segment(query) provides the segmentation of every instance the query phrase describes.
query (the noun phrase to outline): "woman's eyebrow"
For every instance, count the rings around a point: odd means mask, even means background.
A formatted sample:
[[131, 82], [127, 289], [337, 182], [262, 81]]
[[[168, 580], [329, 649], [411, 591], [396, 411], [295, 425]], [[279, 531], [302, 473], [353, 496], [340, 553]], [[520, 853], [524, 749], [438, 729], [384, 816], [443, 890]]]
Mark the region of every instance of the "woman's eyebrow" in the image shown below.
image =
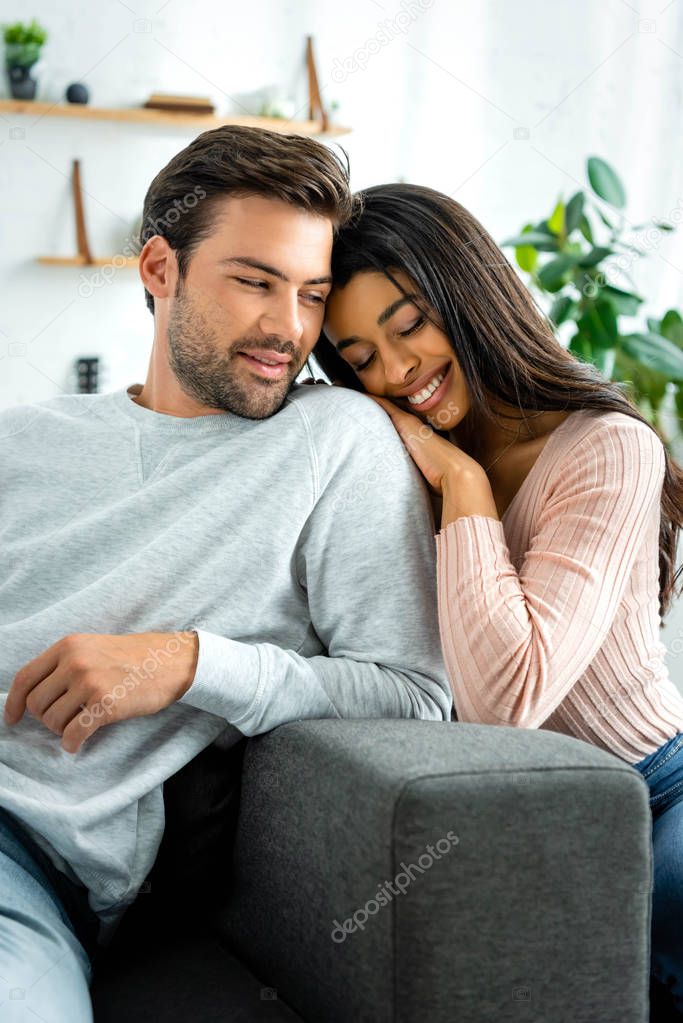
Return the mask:
[[[404, 305], [412, 302], [419, 297], [416, 293], [412, 293], [403, 296], [392, 303], [381, 313], [377, 319], [377, 325], [381, 326], [385, 323]], [[354, 335], [340, 341], [337, 346], [337, 352], [341, 352], [348, 347], [362, 340]]]
[[399, 309], [404, 305], [413, 301], [419, 297], [417, 294], [409, 294], [401, 297], [388, 306], [380, 315], [377, 320], [377, 325], [382, 326]]

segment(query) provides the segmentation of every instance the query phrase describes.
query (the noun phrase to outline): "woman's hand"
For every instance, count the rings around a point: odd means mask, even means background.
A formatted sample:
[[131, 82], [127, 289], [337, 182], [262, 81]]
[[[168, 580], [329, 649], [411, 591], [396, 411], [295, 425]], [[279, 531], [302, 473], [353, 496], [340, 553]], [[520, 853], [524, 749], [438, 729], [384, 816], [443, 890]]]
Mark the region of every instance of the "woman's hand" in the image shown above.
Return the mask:
[[382, 407], [390, 417], [406, 448], [423, 475], [433, 493], [439, 496], [443, 494], [444, 480], [460, 477], [464, 471], [471, 470], [479, 474], [485, 475], [480, 464], [466, 454], [455, 444], [438, 435], [432, 427], [414, 415], [401, 409], [387, 399], [369, 394], [366, 395]]

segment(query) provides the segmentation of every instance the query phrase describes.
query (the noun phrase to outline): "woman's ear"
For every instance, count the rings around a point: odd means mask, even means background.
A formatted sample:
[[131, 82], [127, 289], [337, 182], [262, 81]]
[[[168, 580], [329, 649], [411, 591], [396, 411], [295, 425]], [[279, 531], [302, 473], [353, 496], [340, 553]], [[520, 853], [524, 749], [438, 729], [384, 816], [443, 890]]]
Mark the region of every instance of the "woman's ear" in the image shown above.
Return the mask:
[[170, 297], [174, 294], [178, 271], [175, 253], [165, 238], [159, 235], [154, 235], [143, 246], [139, 259], [139, 275], [147, 291], [156, 298], [163, 299]]

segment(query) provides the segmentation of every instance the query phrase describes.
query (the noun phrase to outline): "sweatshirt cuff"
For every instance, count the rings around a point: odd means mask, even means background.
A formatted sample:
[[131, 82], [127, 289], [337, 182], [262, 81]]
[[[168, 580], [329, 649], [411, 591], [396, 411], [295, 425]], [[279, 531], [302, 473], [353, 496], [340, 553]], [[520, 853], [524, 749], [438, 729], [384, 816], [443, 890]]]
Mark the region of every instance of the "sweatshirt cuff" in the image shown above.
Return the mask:
[[261, 676], [259, 651], [256, 646], [226, 638], [190, 625], [186, 629], [197, 633], [199, 646], [197, 664], [194, 678], [190, 687], [177, 702], [223, 717], [238, 728], [240, 722], [251, 714], [254, 705], [259, 697]]

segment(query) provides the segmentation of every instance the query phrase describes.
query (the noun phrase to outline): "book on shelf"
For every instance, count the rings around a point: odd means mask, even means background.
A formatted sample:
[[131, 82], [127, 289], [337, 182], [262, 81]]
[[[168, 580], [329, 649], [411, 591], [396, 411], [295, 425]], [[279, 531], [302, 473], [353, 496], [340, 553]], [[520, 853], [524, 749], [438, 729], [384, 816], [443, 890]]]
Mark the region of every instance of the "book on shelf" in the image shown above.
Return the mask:
[[146, 108], [175, 112], [205, 114], [215, 114], [215, 106], [207, 97], [202, 97], [155, 93], [142, 105]]

